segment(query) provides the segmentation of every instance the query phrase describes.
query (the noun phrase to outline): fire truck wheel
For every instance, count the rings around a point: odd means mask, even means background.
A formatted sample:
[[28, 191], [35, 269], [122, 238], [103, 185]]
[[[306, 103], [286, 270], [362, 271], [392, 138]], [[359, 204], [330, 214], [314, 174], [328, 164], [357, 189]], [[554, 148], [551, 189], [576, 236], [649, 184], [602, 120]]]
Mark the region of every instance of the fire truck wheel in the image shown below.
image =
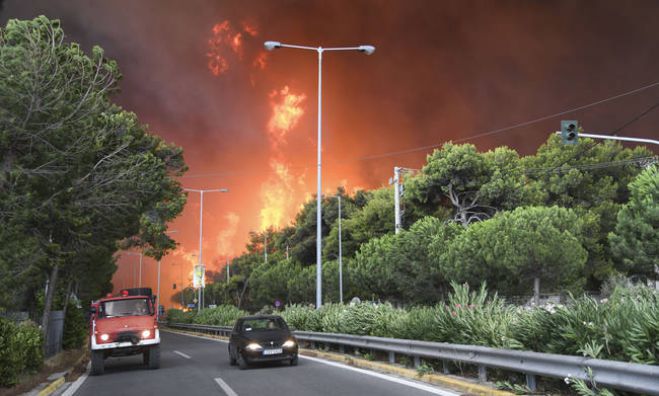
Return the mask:
[[91, 358], [91, 374], [94, 375], [102, 375], [104, 372], [104, 356], [103, 351], [92, 351]]
[[148, 353], [148, 359], [147, 357], [148, 363], [148, 368], [151, 369], [158, 369], [160, 366], [160, 345], [154, 345], [149, 348]]

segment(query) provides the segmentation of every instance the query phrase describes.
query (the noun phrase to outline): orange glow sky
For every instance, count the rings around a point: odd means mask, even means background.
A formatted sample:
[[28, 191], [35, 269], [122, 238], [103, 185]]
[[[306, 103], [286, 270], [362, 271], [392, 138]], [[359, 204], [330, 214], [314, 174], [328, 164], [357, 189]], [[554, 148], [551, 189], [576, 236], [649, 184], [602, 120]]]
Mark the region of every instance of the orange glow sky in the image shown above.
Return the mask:
[[[102, 0], [5, 0], [0, 19], [31, 18], [40, 14], [61, 19], [69, 38], [89, 49], [93, 43], [104, 47], [106, 55], [117, 60], [124, 75], [118, 103], [139, 115], [152, 132], [183, 147], [190, 170], [180, 181], [189, 188], [228, 188], [231, 192], [207, 194], [204, 200], [204, 260], [210, 269], [222, 270], [226, 257], [242, 253], [249, 231], [288, 225], [302, 203], [316, 192], [317, 53], [291, 50], [263, 51], [265, 39], [303, 45], [348, 46], [370, 43], [378, 48], [371, 57], [358, 53], [327, 53], [323, 65], [323, 187], [330, 194], [341, 184], [349, 190], [385, 186], [394, 166], [419, 168], [432, 147], [583, 105], [657, 81], [658, 3], [651, 1], [550, 2], [508, 1], [276, 0], [249, 1], [191, 0]], [[199, 196], [191, 193], [185, 211], [170, 227], [181, 246], [162, 261], [162, 302], [169, 306], [173, 283], [189, 283], [198, 248]], [[572, 115], [589, 131], [606, 134], [653, 105], [659, 96], [657, 88]], [[559, 124], [560, 118], [470, 141], [483, 150], [505, 144], [530, 155]], [[122, 256], [114, 280], [115, 288], [131, 286], [138, 256]], [[656, 138], [659, 112], [653, 112], [625, 130], [629, 135]], [[143, 283], [156, 289], [155, 261], [144, 259]]]

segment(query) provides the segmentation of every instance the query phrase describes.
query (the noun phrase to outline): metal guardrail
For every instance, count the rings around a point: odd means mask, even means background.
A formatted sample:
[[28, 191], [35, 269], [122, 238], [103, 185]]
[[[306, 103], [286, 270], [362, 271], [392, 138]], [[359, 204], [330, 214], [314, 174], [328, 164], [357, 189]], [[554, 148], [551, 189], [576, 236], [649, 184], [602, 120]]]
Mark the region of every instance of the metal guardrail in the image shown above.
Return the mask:
[[[501, 349], [486, 347], [378, 337], [301, 331], [295, 331], [294, 335], [298, 340], [313, 343], [336, 345], [342, 349], [346, 346], [388, 352], [390, 362], [395, 361], [395, 354], [413, 357], [417, 367], [421, 358], [464, 363], [479, 366], [479, 379], [486, 381], [486, 368], [496, 368], [526, 374], [527, 384], [534, 391], [537, 376], [563, 379], [567, 377], [588, 380], [587, 368], [592, 370], [593, 379], [597, 384], [617, 389], [650, 395], [659, 395], [659, 366], [638, 364], [574, 356]], [[170, 327], [226, 336], [230, 335], [232, 327], [173, 323]]]

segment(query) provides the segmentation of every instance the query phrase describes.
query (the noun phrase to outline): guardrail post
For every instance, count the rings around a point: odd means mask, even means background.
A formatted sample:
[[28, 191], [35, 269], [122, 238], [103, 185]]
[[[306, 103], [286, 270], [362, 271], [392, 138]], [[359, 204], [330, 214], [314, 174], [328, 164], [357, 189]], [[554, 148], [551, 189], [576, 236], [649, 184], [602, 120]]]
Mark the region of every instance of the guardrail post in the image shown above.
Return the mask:
[[339, 352], [342, 354], [346, 353], [345, 352], [345, 348], [343, 344], [340, 344], [339, 347]]
[[526, 374], [526, 384], [527, 386], [530, 390], [535, 392], [537, 388], [536, 377], [535, 375], [531, 374]]
[[394, 364], [395, 362], [395, 353], [393, 352], [389, 352], [388, 357], [389, 363]]
[[414, 356], [414, 365], [415, 369], [418, 369], [421, 365], [421, 360], [419, 356]]
[[448, 374], [450, 373], [449, 368], [448, 361], [444, 360], [442, 360], [442, 368], [443, 374]]
[[481, 365], [479, 365], [478, 368], [478, 375], [479, 381], [484, 382], [488, 381], [487, 380], [487, 370], [485, 366]]

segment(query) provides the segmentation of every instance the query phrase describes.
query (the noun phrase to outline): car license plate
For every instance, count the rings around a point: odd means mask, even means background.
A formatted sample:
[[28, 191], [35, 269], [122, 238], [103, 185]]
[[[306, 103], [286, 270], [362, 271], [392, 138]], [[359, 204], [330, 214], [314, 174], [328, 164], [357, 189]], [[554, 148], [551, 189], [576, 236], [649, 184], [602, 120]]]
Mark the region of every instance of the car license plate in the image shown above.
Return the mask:
[[272, 355], [284, 353], [282, 348], [277, 348], [275, 349], [266, 349], [263, 351], [263, 355]]

